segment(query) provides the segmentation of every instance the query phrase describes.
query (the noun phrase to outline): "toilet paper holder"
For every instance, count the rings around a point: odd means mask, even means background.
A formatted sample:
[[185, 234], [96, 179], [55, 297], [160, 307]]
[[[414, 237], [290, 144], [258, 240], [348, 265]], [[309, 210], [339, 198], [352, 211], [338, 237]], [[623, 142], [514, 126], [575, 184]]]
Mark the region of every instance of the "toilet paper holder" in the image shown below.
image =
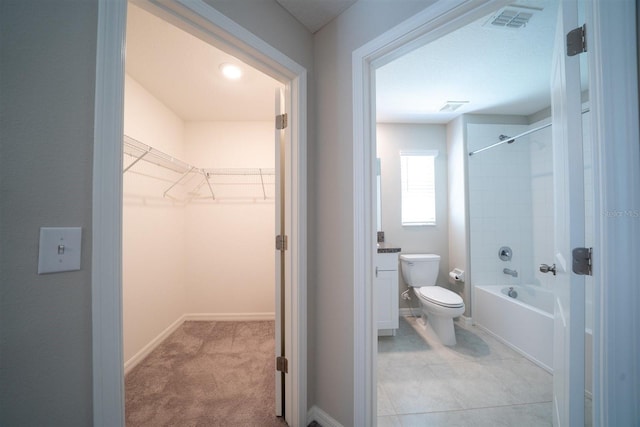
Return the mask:
[[454, 268], [449, 274], [449, 276], [453, 281], [458, 282], [464, 282], [464, 271], [458, 268]]

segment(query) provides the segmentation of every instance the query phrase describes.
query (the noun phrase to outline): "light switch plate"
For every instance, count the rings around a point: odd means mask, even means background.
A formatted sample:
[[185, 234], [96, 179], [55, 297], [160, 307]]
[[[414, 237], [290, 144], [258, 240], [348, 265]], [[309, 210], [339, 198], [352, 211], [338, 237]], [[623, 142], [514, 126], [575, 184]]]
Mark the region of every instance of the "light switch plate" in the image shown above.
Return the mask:
[[39, 258], [38, 267], [38, 274], [80, 270], [81, 266], [81, 237], [82, 231], [81, 227], [40, 227], [40, 234]]

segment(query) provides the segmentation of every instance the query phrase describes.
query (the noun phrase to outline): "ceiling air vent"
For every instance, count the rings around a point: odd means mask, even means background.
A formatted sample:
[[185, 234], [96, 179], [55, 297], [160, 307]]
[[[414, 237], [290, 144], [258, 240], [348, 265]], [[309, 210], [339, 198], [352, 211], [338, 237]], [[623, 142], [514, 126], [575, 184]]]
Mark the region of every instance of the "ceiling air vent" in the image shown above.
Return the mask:
[[486, 25], [495, 28], [517, 29], [525, 27], [536, 11], [540, 11], [542, 9], [525, 6], [511, 5], [501, 10], [490, 18]]
[[470, 102], [468, 101], [447, 101], [444, 105], [444, 106], [440, 108], [439, 112], [452, 112], [456, 110], [462, 106]]

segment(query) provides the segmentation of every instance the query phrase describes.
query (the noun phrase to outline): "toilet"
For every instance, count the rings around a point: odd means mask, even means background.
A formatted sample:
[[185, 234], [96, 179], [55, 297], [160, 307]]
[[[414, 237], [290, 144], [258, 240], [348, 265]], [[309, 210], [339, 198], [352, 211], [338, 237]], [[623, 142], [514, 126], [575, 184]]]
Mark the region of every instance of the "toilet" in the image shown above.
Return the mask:
[[465, 306], [461, 296], [447, 289], [436, 285], [439, 268], [440, 256], [435, 254], [400, 254], [402, 277], [407, 285], [413, 288], [414, 293], [420, 302], [423, 323], [425, 327], [430, 326], [438, 337], [442, 344], [449, 346], [457, 344], [454, 330], [453, 319], [463, 314], [465, 310]]

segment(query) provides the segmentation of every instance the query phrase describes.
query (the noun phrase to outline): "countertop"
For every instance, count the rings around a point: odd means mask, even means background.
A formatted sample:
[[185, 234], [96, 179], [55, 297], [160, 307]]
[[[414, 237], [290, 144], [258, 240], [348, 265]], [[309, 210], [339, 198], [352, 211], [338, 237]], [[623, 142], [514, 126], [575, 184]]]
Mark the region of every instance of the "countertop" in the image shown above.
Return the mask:
[[382, 243], [378, 243], [377, 246], [377, 252], [380, 253], [397, 253], [401, 252], [401, 248], [390, 244], [388, 243], [384, 242]]

